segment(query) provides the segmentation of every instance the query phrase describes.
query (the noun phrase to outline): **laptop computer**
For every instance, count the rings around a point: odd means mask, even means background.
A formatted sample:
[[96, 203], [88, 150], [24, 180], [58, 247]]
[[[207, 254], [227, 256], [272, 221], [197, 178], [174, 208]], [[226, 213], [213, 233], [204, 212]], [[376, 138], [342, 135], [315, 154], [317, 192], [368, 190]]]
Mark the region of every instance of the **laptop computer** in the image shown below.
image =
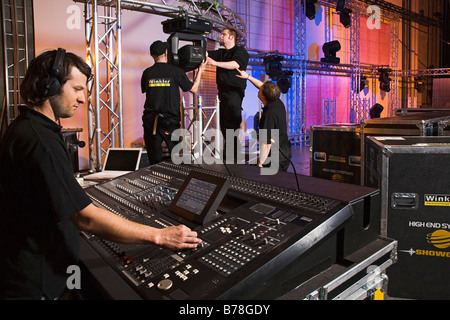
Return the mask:
[[112, 179], [139, 169], [139, 166], [142, 152], [142, 148], [109, 148], [106, 155], [102, 171], [87, 175], [83, 177], [86, 180], [103, 180]]

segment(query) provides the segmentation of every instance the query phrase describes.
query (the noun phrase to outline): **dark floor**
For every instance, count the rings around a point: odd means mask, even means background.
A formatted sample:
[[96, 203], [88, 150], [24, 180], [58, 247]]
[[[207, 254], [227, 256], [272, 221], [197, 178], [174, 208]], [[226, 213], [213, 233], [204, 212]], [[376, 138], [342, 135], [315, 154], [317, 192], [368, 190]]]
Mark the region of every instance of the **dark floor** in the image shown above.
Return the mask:
[[[310, 146], [309, 142], [307, 143], [293, 144], [291, 148], [292, 156], [291, 160], [295, 167], [296, 173], [304, 175], [310, 175]], [[291, 165], [288, 169], [288, 172], [294, 173], [294, 171]]]

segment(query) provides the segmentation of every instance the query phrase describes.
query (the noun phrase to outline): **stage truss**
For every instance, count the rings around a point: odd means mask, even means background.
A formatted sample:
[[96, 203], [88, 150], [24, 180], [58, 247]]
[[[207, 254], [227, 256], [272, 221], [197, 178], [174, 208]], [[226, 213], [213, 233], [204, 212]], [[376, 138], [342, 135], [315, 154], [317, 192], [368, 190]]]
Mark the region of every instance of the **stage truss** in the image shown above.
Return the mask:
[[[360, 98], [360, 80], [362, 76], [370, 79], [372, 86], [372, 104], [376, 103], [376, 96], [378, 69], [385, 67], [392, 69], [389, 114], [400, 106], [398, 87], [402, 77], [410, 77], [416, 74], [431, 76], [450, 73], [448, 69], [400, 71], [398, 63], [399, 45], [399, 24], [404, 20], [439, 27], [439, 21], [428, 18], [384, 1], [354, 0], [346, 2], [346, 7], [352, 8], [352, 24], [350, 28], [350, 64], [331, 65], [307, 60], [306, 49], [306, 17], [304, 13], [305, 2], [301, 0], [294, 0], [294, 55], [284, 56], [283, 67], [293, 72], [291, 89], [286, 96], [288, 100], [287, 106], [289, 119], [288, 128], [291, 142], [300, 143], [308, 140], [308, 130], [306, 126], [306, 114], [307, 102], [306, 87], [308, 74], [318, 74], [351, 77], [350, 96], [350, 109], [349, 122], [359, 122], [364, 116], [367, 103]], [[243, 46], [246, 42], [246, 26], [244, 20], [236, 13], [222, 5], [219, 1], [199, 1], [159, 0], [149, 1], [127, 0], [73, 0], [85, 4], [86, 32], [86, 60], [93, 67], [94, 77], [88, 87], [90, 168], [101, 170], [103, 156], [109, 147], [123, 147], [121, 51], [121, 26], [120, 16], [122, 10], [132, 10], [174, 18], [184, 15], [197, 17], [213, 22], [213, 32], [207, 36], [217, 40], [219, 30], [225, 26], [235, 28], [243, 40]], [[371, 65], [360, 64], [359, 16], [368, 16], [367, 6], [372, 4], [380, 7], [383, 11], [382, 22], [391, 24], [391, 59], [389, 66]], [[253, 71], [263, 67], [262, 57], [269, 52], [251, 52], [250, 67]], [[328, 9], [335, 9], [336, 3], [330, 0], [317, 0], [318, 4]], [[100, 119], [106, 119], [107, 123], [103, 125]], [[101, 69], [106, 70], [106, 76], [101, 73]]]
[[[89, 163], [90, 169], [102, 170], [102, 159], [109, 147], [123, 147], [123, 102], [121, 61], [122, 49], [122, 31], [121, 14], [122, 10], [131, 10], [175, 18], [185, 15], [197, 17], [212, 22], [213, 30], [207, 37], [218, 37], [221, 27], [233, 27], [239, 34], [245, 46], [246, 38], [246, 26], [243, 20], [236, 13], [215, 1], [176, 1], [162, 0], [158, 1], [118, 0], [73, 0], [85, 4], [86, 61], [93, 69], [94, 76], [88, 87], [88, 105]], [[105, 119], [107, 123], [102, 123]]]

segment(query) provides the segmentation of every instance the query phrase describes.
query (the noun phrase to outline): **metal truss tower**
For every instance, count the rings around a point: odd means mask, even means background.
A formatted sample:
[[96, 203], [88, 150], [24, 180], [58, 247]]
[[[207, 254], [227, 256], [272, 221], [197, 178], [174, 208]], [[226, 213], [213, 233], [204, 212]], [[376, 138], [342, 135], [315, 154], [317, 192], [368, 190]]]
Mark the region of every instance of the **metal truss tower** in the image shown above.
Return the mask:
[[[102, 157], [109, 147], [123, 147], [122, 94], [121, 59], [121, 9], [120, 0], [115, 1], [113, 5], [100, 7], [96, 0], [85, 3], [86, 33], [86, 60], [93, 70], [93, 78], [88, 85], [88, 97], [89, 161], [90, 168], [102, 170]], [[101, 122], [105, 120], [106, 124]]]
[[28, 67], [29, 57], [33, 57], [34, 51], [32, 32], [32, 0], [1, 0], [2, 39], [2, 56], [3, 60], [1, 64], [3, 67], [4, 81], [1, 85], [5, 88], [2, 102], [0, 122], [1, 127], [9, 125], [18, 115], [18, 107], [21, 103], [20, 92], [20, 84]]
[[399, 78], [400, 76], [398, 54], [399, 56], [399, 17], [395, 17], [391, 21], [391, 54], [390, 65], [393, 72], [393, 84], [391, 85], [390, 98], [391, 106], [388, 110], [388, 116], [394, 116], [394, 110], [400, 106], [399, 88], [400, 84]]
[[362, 121], [362, 116], [360, 102], [360, 83], [361, 77], [360, 54], [360, 14], [354, 10], [351, 17], [350, 38], [350, 65], [352, 65], [352, 74], [350, 88], [350, 123], [354, 123]]
[[303, 142], [307, 140], [306, 119], [306, 78], [307, 72], [306, 65], [307, 61], [306, 52], [306, 29], [305, 2], [300, 0], [294, 0], [294, 56], [293, 91], [297, 99], [288, 106], [289, 118], [289, 134], [290, 138], [294, 143], [299, 142]]

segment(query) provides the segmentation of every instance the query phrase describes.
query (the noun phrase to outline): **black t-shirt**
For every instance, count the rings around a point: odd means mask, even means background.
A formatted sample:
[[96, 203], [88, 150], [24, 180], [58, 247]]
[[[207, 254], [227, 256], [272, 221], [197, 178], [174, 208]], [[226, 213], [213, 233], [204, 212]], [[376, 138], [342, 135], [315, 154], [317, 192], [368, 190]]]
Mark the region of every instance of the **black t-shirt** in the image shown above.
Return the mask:
[[180, 119], [180, 88], [185, 92], [190, 90], [193, 86], [193, 82], [189, 80], [185, 72], [180, 68], [164, 63], [155, 63], [154, 65], [144, 70], [141, 79], [141, 87], [142, 93], [146, 93], [146, 99], [144, 107], [145, 112], [158, 112], [175, 118]]
[[[279, 98], [278, 100], [263, 107], [261, 116], [259, 129], [267, 129], [267, 143], [277, 143], [283, 150], [291, 147], [291, 145], [287, 133], [286, 113], [286, 109], [283, 102]], [[279, 141], [270, 141], [273, 139], [275, 140], [271, 133], [271, 129], [278, 129]]]
[[0, 145], [0, 298], [14, 298], [39, 299], [44, 295], [51, 299], [60, 295], [65, 288], [68, 276], [66, 267], [78, 264], [79, 232], [69, 218], [89, 205], [91, 201], [74, 177], [72, 165], [61, 134], [61, 126], [38, 112], [25, 107], [20, 109], [20, 115], [9, 127]]
[[[233, 69], [231, 70], [217, 67], [216, 76], [216, 82], [218, 87], [218, 91], [220, 92], [228, 90], [234, 90], [240, 92], [243, 97], [244, 95], [247, 84], [247, 80], [237, 77], [238, 72]], [[239, 70], [246, 70], [249, 60], [249, 55], [245, 48], [240, 46], [235, 46], [228, 50], [223, 48], [216, 50], [208, 51], [208, 56], [213, 60], [221, 62], [236, 61], [239, 65]]]

